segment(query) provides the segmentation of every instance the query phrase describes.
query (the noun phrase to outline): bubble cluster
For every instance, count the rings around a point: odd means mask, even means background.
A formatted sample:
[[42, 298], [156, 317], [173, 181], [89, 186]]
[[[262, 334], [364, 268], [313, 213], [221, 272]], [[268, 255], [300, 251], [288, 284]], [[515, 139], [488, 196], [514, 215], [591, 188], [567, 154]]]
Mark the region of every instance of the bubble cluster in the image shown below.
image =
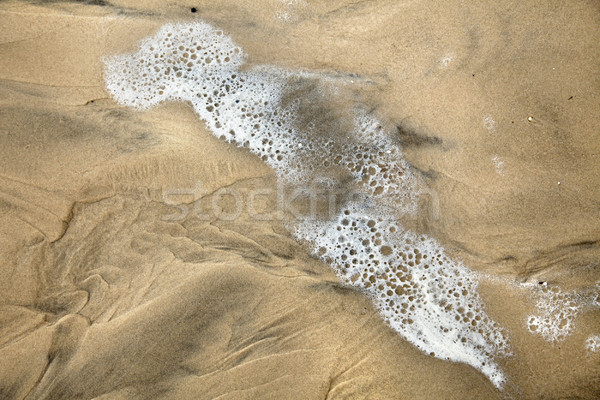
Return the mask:
[[388, 220], [378, 212], [377, 207], [367, 207], [363, 204], [356, 203], [348, 205], [336, 220], [327, 222], [305, 221], [296, 228], [295, 235], [309, 241], [318, 251], [318, 255], [333, 266], [337, 274], [344, 282], [360, 288], [370, 296], [389, 325], [422, 350], [435, 357], [468, 363], [482, 371], [499, 387], [505, 378], [494, 361], [494, 356], [509, 354], [508, 342], [502, 329], [487, 316], [477, 292], [477, 284], [471, 272], [459, 263], [448, 258], [439, 244], [432, 239], [403, 229], [398, 223]]
[[218, 88], [226, 92], [233, 89], [226, 84], [238, 83], [236, 79], [230, 77], [228, 72], [237, 70], [245, 61], [246, 55], [234, 43], [230, 37], [206, 24], [165, 25], [155, 36], [142, 41], [140, 48], [136, 53], [109, 57], [104, 60], [106, 87], [118, 102], [140, 109], [145, 109], [167, 100], [187, 100], [188, 95], [186, 82], [194, 81], [201, 75], [205, 93], [194, 94], [206, 96], [207, 105], [218, 100], [209, 93]]
[[596, 353], [596, 352], [600, 352], [600, 336], [598, 335], [594, 335], [589, 337], [586, 341], [586, 348], [588, 351]]
[[342, 136], [325, 131], [314, 122], [305, 123], [306, 98], [290, 98], [291, 86], [314, 87], [319, 96], [333, 102], [336, 91], [328, 91], [319, 76], [266, 67], [243, 67], [246, 56], [226, 34], [204, 23], [197, 22], [189, 24], [169, 24], [160, 29], [155, 36], [143, 41], [138, 52], [106, 58], [105, 80], [108, 90], [119, 103], [142, 109], [170, 100], [190, 102], [198, 115], [215, 135], [231, 143], [246, 147], [274, 169], [281, 183], [307, 184], [316, 173], [327, 178], [331, 167], [346, 177], [344, 185], [362, 196], [347, 200], [332, 219], [311, 219], [290, 222], [288, 228], [297, 238], [306, 242], [316, 255], [327, 261], [345, 283], [359, 288], [369, 295], [388, 324], [409, 341], [432, 356], [467, 363], [482, 371], [499, 388], [505, 379], [494, 359], [494, 355], [508, 355], [508, 341], [502, 329], [487, 316], [477, 292], [477, 283], [472, 273], [460, 263], [448, 258], [439, 244], [430, 238], [407, 231], [396, 220], [398, 215], [414, 212], [421, 185], [402, 156], [401, 150], [391, 139], [382, 122], [371, 112], [356, 106], [347, 112], [352, 118]]
[[540, 335], [546, 340], [550, 342], [559, 342], [565, 340], [573, 331], [575, 324], [575, 319], [584, 307], [599, 307], [600, 303], [598, 300], [600, 296], [599, 292], [600, 284], [596, 283], [595, 287], [586, 290], [565, 292], [556, 286], [550, 286], [548, 282], [540, 281], [536, 284], [532, 283], [525, 283], [524, 286], [530, 289], [536, 301], [537, 314], [527, 316], [527, 326], [530, 333]]
[[388, 206], [396, 208], [400, 207], [403, 213], [413, 213], [416, 209], [416, 199], [421, 190], [415, 176], [411, 173], [399, 147], [392, 143], [379, 121], [375, 118], [358, 112], [355, 122], [354, 136], [357, 140], [358, 144], [346, 147], [341, 160], [344, 164], [362, 184], [365, 193], [372, 196], [377, 197], [379, 206]]
[[541, 335], [546, 341], [555, 342], [563, 341], [572, 331], [574, 327], [574, 320], [580, 310], [580, 306], [577, 298], [574, 294], [562, 292], [558, 287], [549, 287], [547, 283], [543, 282], [537, 290], [537, 302], [538, 314], [529, 316], [527, 320], [527, 326], [530, 332]]
[[[383, 135], [383, 128], [378, 120], [363, 110], [356, 110], [352, 140], [342, 143], [313, 136], [308, 140], [296, 128], [301, 99], [281, 104], [287, 82], [294, 79], [317, 80], [315, 76], [266, 67], [241, 69], [247, 56], [227, 35], [205, 23], [164, 25], [154, 37], [144, 40], [136, 53], [105, 58], [105, 79], [107, 89], [118, 102], [140, 109], [146, 109], [164, 101], [188, 101], [213, 133], [224, 140], [248, 148], [274, 169], [288, 183], [300, 183], [313, 172], [334, 165], [345, 167], [355, 179], [368, 184], [370, 194], [394, 196], [407, 211], [415, 209], [415, 200], [418, 190], [412, 179], [407, 179], [402, 175], [411, 175], [406, 163], [400, 156], [399, 148]], [[331, 154], [338, 155], [331, 160]]]

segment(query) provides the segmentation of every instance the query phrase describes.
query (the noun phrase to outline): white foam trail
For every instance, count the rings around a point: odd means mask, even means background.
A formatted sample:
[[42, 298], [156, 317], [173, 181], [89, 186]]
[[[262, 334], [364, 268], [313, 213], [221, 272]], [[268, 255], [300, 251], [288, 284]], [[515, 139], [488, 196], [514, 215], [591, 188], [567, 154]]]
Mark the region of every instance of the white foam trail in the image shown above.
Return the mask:
[[[136, 53], [106, 58], [105, 80], [108, 90], [119, 103], [143, 110], [164, 101], [188, 101], [213, 134], [232, 143], [247, 147], [275, 170], [282, 183], [308, 183], [313, 175], [335, 164], [349, 176], [352, 189], [362, 195], [361, 200], [350, 199], [332, 220], [310, 219], [290, 224], [289, 229], [298, 239], [305, 240], [316, 254], [328, 262], [343, 281], [366, 292], [390, 326], [410, 342], [433, 356], [469, 364], [483, 372], [497, 387], [501, 388], [505, 378], [494, 357], [509, 354], [508, 342], [502, 329], [487, 316], [477, 290], [477, 283], [472, 272], [458, 262], [448, 258], [439, 244], [429, 237], [410, 232], [394, 221], [393, 215], [414, 212], [420, 185], [402, 157], [401, 149], [393, 143], [379, 120], [363, 110], [347, 110], [354, 116], [344, 137], [311, 135], [310, 130], [318, 127], [299, 123], [303, 98], [289, 100], [290, 87], [311, 79], [325, 97], [336, 99], [318, 78], [307, 78], [308, 74], [265, 67], [242, 69], [246, 56], [223, 32], [203, 22], [164, 25], [153, 37], [144, 40]], [[298, 130], [303, 125], [307, 131]]]

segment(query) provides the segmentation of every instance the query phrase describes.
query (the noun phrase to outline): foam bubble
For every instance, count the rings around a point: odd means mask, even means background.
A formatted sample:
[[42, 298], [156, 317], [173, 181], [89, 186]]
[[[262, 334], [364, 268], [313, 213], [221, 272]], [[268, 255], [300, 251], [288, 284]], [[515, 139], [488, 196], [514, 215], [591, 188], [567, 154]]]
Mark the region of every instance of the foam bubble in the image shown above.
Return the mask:
[[596, 352], [600, 352], [600, 335], [594, 335], [589, 337], [586, 341], [586, 348], [588, 351], [596, 353]]
[[[362, 290], [369, 295], [387, 323], [410, 342], [432, 356], [470, 364], [487, 375], [498, 388], [506, 379], [493, 357], [509, 353], [508, 341], [502, 329], [486, 315], [483, 304], [477, 292], [477, 282], [473, 273], [460, 263], [447, 257], [442, 247], [431, 238], [408, 231], [396, 222], [398, 215], [415, 212], [421, 185], [402, 156], [401, 149], [389, 139], [389, 133], [378, 117], [360, 107], [345, 110], [350, 119], [348, 125], [331, 123], [324, 132], [316, 122], [306, 122], [304, 109], [311, 100], [300, 96], [291, 99], [295, 86], [314, 92], [326, 104], [340, 100], [339, 90], [331, 90], [318, 75], [265, 67], [243, 67], [246, 57], [242, 50], [224, 33], [203, 22], [165, 25], [154, 37], [144, 40], [136, 53], [106, 58], [105, 84], [115, 99], [122, 104], [144, 109], [165, 101], [188, 101], [211, 131], [228, 142], [247, 147], [275, 170], [281, 183], [307, 184], [316, 176], [332, 180], [334, 176], [329, 167], [346, 177], [344, 185], [359, 195], [348, 198], [331, 219], [309, 219], [289, 222], [288, 229], [299, 239], [309, 244], [314, 253], [328, 262], [343, 281]], [[342, 130], [342, 136], [330, 131]]]
[[536, 283], [524, 283], [523, 286], [529, 289], [536, 301], [537, 313], [527, 316], [527, 326], [530, 333], [540, 335], [546, 340], [550, 342], [560, 342], [566, 339], [573, 331], [575, 327], [575, 320], [583, 308], [588, 307], [600, 307], [598, 290], [600, 283], [596, 284], [595, 288], [578, 291], [563, 291], [557, 286], [550, 286], [547, 282], [539, 281]]
[[491, 115], [488, 115], [483, 118], [483, 124], [486, 129], [491, 132], [494, 132], [496, 129], [496, 122]]
[[[527, 320], [527, 325], [530, 332], [541, 335], [546, 341], [555, 342], [563, 341], [572, 331], [574, 327], [574, 320], [580, 310], [580, 306], [576, 295], [571, 293], [565, 293], [556, 287], [550, 287], [544, 282], [539, 285], [537, 305], [538, 313], [535, 315], [530, 315]], [[530, 285], [533, 289], [536, 285]]]

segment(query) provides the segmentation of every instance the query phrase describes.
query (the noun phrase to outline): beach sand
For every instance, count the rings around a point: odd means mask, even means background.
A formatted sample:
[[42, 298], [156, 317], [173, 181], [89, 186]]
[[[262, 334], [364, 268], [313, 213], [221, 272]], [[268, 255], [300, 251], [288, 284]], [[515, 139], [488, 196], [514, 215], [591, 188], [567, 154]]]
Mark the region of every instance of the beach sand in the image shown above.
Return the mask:
[[[258, 399], [496, 399], [600, 399], [600, 354], [585, 342], [600, 332], [600, 304], [585, 300], [600, 292], [600, 8], [595, 1], [478, 3], [419, 1], [237, 1], [173, 2], [116, 0], [76, 2], [4, 1], [0, 8], [0, 399]], [[330, 266], [312, 256], [304, 243], [296, 242], [279, 218], [261, 219], [244, 207], [235, 219], [198, 216], [191, 205], [201, 194], [204, 205], [229, 216], [234, 206], [217, 194], [222, 187], [244, 195], [259, 189], [274, 193], [278, 186], [275, 172], [249, 151], [215, 138], [187, 103], [167, 102], [143, 112], [118, 104], [105, 89], [103, 57], [136, 50], [140, 40], [155, 33], [165, 23], [201, 20], [223, 29], [248, 55], [248, 64], [312, 71], [342, 83], [352, 98], [385, 117], [409, 165], [434, 195], [420, 199], [418, 216], [405, 224], [411, 229], [437, 239], [451, 256], [482, 275], [479, 290], [488, 314], [507, 330], [513, 355], [497, 359], [508, 380], [501, 391], [474, 367], [432, 357], [413, 346], [385, 323], [367, 295], [340, 283]], [[528, 317], [541, 313], [528, 284], [579, 302], [568, 336], [553, 341], [528, 330]], [[275, 199], [263, 195], [260, 208], [271, 211]]]

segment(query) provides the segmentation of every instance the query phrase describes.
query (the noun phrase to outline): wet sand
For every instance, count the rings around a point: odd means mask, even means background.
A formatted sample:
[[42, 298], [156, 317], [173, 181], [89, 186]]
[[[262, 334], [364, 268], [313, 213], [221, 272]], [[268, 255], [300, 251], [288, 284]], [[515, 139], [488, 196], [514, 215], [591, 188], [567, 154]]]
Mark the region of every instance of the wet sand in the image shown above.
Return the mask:
[[[477, 4], [379, 1], [289, 2], [207, 2], [202, 4], [118, 1], [73, 3], [3, 2], [0, 6], [0, 202], [2, 223], [0, 227], [0, 397], [9, 399], [262, 398], [378, 398], [383, 399], [600, 398], [600, 354], [585, 347], [586, 340], [600, 332], [600, 309], [585, 300], [598, 292], [600, 211], [599, 115], [600, 91], [600, 10], [595, 2]], [[234, 220], [198, 218], [195, 212], [176, 222], [166, 218], [193, 201], [200, 180], [206, 201], [225, 213], [230, 205], [213, 200], [219, 188], [232, 188], [243, 194], [259, 188], [277, 189], [275, 173], [252, 153], [214, 138], [186, 103], [166, 103], [142, 113], [115, 103], [104, 87], [102, 57], [136, 50], [139, 41], [166, 23], [201, 19], [221, 28], [248, 53], [248, 63], [312, 71], [341, 82], [354, 99], [384, 115], [408, 163], [435, 195], [422, 198], [417, 217], [405, 223], [414, 231], [435, 237], [452, 256], [483, 275], [480, 291], [489, 315], [509, 332], [513, 356], [497, 359], [509, 379], [502, 392], [473, 367], [429, 357], [386, 326], [369, 299], [357, 290], [342, 285], [328, 265], [311, 256], [305, 245], [295, 242], [279, 219], [259, 220], [245, 210]], [[534, 290], [523, 287], [524, 281], [583, 298], [567, 338], [552, 342], [528, 330], [528, 316], [539, 314]]]

